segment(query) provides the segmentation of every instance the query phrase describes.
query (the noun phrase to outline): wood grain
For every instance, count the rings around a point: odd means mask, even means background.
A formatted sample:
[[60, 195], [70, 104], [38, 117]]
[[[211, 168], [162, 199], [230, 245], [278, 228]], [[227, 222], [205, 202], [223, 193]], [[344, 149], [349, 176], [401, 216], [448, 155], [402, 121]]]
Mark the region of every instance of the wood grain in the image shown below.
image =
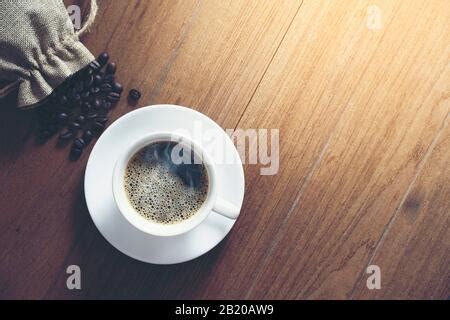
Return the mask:
[[[371, 60], [370, 50], [375, 50], [379, 38], [368, 37], [363, 15], [353, 18], [356, 12], [361, 11], [365, 6], [358, 7], [358, 0], [344, 8], [338, 3], [312, 1], [303, 3], [273, 61], [238, 126], [242, 128], [280, 128], [280, 171], [275, 176], [260, 176], [258, 166], [247, 165], [245, 169], [247, 186], [245, 206], [239, 222], [240, 237], [230, 237], [224, 259], [217, 266], [215, 272], [224, 275], [230, 273], [234, 275], [227, 281], [218, 281], [209, 283], [202, 297], [214, 296], [220, 298], [228, 297], [239, 298], [254, 286], [258, 286], [261, 280], [255, 278], [266, 261], [271, 261], [277, 270], [271, 270], [271, 275], [277, 275], [281, 267], [272, 250], [276, 239], [296, 203], [296, 199], [309, 179], [309, 172], [315, 168], [328, 141], [329, 136], [334, 129], [353, 92], [352, 88], [357, 87], [365, 66]], [[366, 45], [362, 49], [356, 45], [347, 47], [342, 44], [359, 35]], [[260, 283], [270, 286], [284, 285], [282, 281], [274, 283], [269, 275]], [[345, 21], [345, 27], [335, 28], [339, 21]], [[343, 56], [344, 50], [348, 50], [348, 54]], [[323, 41], [318, 45], [318, 38]]]
[[370, 263], [380, 266], [382, 277], [382, 290], [366, 290], [365, 278], [359, 283], [353, 297], [367, 299], [379, 298], [384, 299], [426, 299], [447, 298], [443, 293], [448, 292], [448, 286], [450, 258], [448, 249], [450, 245], [449, 205], [450, 193], [450, 130], [449, 119], [447, 119], [444, 127], [439, 133], [436, 140], [412, 184], [395, 215], [387, 226], [385, 233]]
[[280, 238], [255, 281], [255, 285], [248, 297], [287, 298], [350, 298], [360, 271], [364, 269], [383, 231], [399, 204], [401, 198], [408, 188], [416, 171], [449, 112], [448, 88], [448, 36], [444, 30], [448, 13], [442, 10], [441, 3], [435, 2], [426, 6], [411, 6], [410, 2], [395, 9], [395, 17], [383, 29], [380, 41], [373, 52], [370, 62], [353, 87], [352, 94], [343, 113], [324, 150], [324, 154], [311, 176], [308, 185], [301, 190], [284, 227], [279, 232]]
[[[15, 109], [13, 96], [0, 103], [0, 299], [97, 299], [102, 298], [149, 299], [284, 298], [295, 299], [448, 298], [449, 235], [448, 231], [449, 193], [449, 162], [450, 4], [446, 0], [420, 1], [229, 1], [161, 1], [103, 1], [95, 25], [83, 41], [95, 55], [106, 49], [118, 66], [117, 78], [129, 89], [138, 87], [144, 94], [136, 107], [123, 99], [112, 113], [113, 120], [137, 107], [158, 103], [172, 103], [184, 105], [205, 113], [225, 128], [259, 128], [280, 129], [280, 170], [275, 176], [261, 176], [259, 165], [245, 164], [246, 192], [242, 214], [227, 238], [215, 249], [194, 261], [172, 266], [155, 266], [132, 260], [109, 245], [92, 223], [84, 201], [83, 174], [91, 146], [77, 163], [67, 161], [67, 149], [55, 148], [55, 141], [37, 147], [31, 138], [34, 121], [33, 116]], [[82, 268], [82, 290], [69, 291], [66, 287], [66, 266], [77, 264]], [[382, 273], [382, 290], [366, 289], [366, 267], [370, 264], [380, 265]], [[373, 12], [381, 14], [380, 25], [371, 26]], [[86, 1], [66, 1], [78, 4], [85, 10]]]

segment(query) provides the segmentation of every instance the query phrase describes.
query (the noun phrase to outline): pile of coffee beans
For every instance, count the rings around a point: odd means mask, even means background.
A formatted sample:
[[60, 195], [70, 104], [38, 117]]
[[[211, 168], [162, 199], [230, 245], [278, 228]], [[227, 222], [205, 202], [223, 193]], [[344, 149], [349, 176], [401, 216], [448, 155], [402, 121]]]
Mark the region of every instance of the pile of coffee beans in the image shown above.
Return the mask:
[[50, 96], [44, 104], [36, 108], [39, 126], [37, 140], [42, 144], [59, 132], [58, 143], [72, 142], [70, 154], [72, 160], [78, 159], [87, 145], [98, 135], [103, 131], [108, 121], [108, 113], [120, 99], [123, 91], [123, 86], [115, 80], [116, 64], [112, 62], [108, 63], [109, 57], [108, 53], [104, 52], [95, 60], [61, 84]]

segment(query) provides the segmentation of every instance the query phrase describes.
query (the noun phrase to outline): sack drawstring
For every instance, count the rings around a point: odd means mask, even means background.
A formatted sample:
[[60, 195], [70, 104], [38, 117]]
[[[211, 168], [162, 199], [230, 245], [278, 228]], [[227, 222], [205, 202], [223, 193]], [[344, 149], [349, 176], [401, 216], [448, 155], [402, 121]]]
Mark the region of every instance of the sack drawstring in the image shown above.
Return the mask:
[[97, 1], [95, 0], [91, 0], [90, 2], [90, 6], [89, 13], [86, 20], [85, 20], [83, 25], [81, 29], [74, 33], [79, 37], [80, 37], [87, 32], [94, 22], [98, 9]]

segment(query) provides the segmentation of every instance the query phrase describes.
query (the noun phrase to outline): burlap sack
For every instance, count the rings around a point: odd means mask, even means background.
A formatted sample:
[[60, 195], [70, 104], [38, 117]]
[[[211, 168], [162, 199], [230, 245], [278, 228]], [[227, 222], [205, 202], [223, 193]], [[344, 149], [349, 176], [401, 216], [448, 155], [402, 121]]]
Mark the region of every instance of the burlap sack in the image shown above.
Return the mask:
[[90, 63], [94, 58], [90, 51], [79, 41], [79, 35], [74, 31], [74, 27], [62, 0], [0, 0], [0, 82], [8, 84], [0, 88], [0, 98], [17, 88], [18, 92], [17, 105], [21, 108], [28, 108], [38, 105], [60, 84], [67, 78]]

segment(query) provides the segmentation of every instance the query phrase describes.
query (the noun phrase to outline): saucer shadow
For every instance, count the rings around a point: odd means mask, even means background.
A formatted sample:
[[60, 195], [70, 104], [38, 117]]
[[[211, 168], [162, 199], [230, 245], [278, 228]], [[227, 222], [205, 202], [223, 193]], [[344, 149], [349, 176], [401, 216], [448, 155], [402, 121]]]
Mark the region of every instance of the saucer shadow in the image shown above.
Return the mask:
[[35, 128], [34, 113], [28, 110], [22, 110], [17, 107], [17, 92], [13, 92], [6, 97], [0, 99], [0, 161], [18, 156], [28, 140], [30, 139]]
[[89, 214], [85, 200], [83, 177], [81, 177], [78, 189], [78, 193], [72, 206], [72, 225], [74, 229], [71, 250], [66, 260], [73, 264], [79, 265], [83, 273], [83, 290], [68, 291], [65, 287], [66, 274], [62, 276], [46, 298], [68, 299], [194, 299], [201, 296], [208, 281], [213, 280], [214, 276], [213, 270], [222, 253], [226, 243], [226, 238], [212, 250], [200, 257], [190, 261], [173, 265], [155, 265], [142, 262], [127, 256], [109, 244], [96, 228]]

